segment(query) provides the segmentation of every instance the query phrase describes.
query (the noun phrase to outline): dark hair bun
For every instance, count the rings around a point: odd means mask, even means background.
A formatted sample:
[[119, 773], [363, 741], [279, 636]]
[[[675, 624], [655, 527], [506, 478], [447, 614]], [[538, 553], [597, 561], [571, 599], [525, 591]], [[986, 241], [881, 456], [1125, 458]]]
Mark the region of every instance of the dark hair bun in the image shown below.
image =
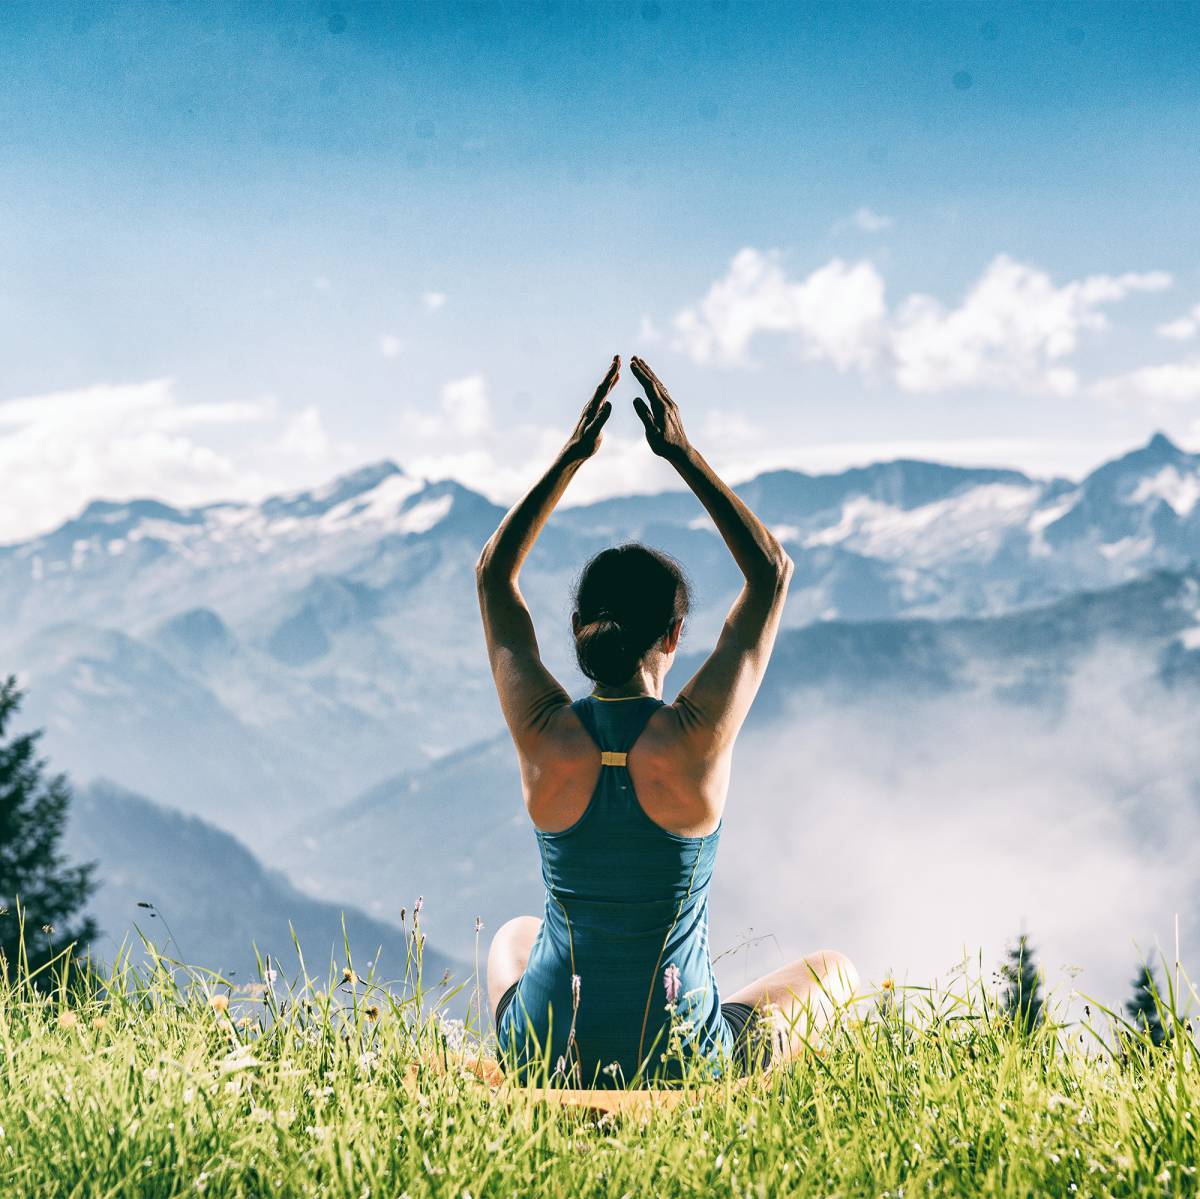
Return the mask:
[[638, 670], [647, 652], [668, 630], [673, 621], [682, 619], [689, 609], [689, 590], [680, 566], [666, 554], [635, 542], [603, 550], [587, 562], [575, 587], [574, 601], [579, 627], [574, 637], [577, 659], [583, 674], [597, 682], [615, 686], [627, 683]]
[[581, 627], [576, 635], [576, 648], [577, 658], [584, 674], [596, 681], [615, 686], [626, 682], [637, 670], [642, 654], [634, 648], [622, 627], [613, 619], [608, 618], [593, 621]]

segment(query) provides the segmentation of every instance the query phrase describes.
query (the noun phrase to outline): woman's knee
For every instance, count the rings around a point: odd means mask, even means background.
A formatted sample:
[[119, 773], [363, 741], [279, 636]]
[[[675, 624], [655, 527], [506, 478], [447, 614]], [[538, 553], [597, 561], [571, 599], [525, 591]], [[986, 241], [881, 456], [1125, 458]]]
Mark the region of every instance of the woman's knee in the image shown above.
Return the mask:
[[494, 934], [489, 948], [488, 959], [489, 975], [496, 969], [503, 972], [522, 971], [527, 960], [529, 952], [541, 926], [541, 919], [533, 916], [519, 916], [506, 921]]
[[509, 920], [499, 928], [493, 937], [489, 948], [487, 964], [487, 988], [490, 1003], [494, 1013], [497, 1002], [510, 985], [518, 979], [524, 971], [533, 944], [541, 925], [541, 919], [531, 916], [521, 916]]
[[805, 963], [815, 978], [831, 996], [841, 1001], [845, 1001], [857, 991], [859, 984], [859, 975], [852, 961], [844, 954], [836, 950], [823, 950], [806, 956]]
[[540, 917], [524, 915], [512, 918], [502, 924], [494, 935], [491, 944], [493, 948], [499, 945], [515, 945], [531, 941], [536, 936], [542, 922]]

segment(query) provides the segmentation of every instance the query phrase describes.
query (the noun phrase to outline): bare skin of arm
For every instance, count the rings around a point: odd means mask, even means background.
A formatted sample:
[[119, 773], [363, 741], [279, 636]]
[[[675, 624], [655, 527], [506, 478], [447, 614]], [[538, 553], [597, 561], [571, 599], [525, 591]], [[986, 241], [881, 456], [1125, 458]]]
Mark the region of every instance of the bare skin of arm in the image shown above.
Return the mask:
[[572, 768], [581, 756], [593, 751], [585, 729], [569, 710], [570, 695], [542, 663], [531, 615], [517, 582], [520, 569], [548, 518], [580, 466], [600, 448], [603, 427], [612, 410], [608, 397], [620, 374], [620, 358], [615, 357], [561, 451], [528, 493], [507, 513], [479, 556], [476, 566], [477, 589], [488, 655], [504, 717], [517, 748], [527, 804], [536, 790], [553, 789], [555, 777]]
[[[633, 402], [652, 450], [672, 464], [708, 512], [746, 580], [730, 610], [713, 651], [666, 710], [674, 722], [671, 773], [680, 785], [675, 822], [691, 825], [697, 832], [709, 831], [721, 817], [727, 793], [734, 742], [761, 684], [776, 638], [793, 570], [793, 562], [777, 539], [734, 492], [715, 473], [684, 432], [678, 408], [658, 378], [643, 360], [634, 356], [630, 368], [645, 390], [649, 403], [639, 398]], [[683, 817], [689, 807], [694, 814], [693, 821]]]

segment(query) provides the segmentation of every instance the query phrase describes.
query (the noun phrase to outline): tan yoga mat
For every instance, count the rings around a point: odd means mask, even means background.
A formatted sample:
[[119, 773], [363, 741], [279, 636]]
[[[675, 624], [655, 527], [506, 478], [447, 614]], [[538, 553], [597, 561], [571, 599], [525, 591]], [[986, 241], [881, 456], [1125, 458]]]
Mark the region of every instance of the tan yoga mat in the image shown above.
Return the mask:
[[[522, 1086], [512, 1083], [494, 1058], [450, 1053], [447, 1057], [431, 1056], [424, 1059], [423, 1065], [438, 1075], [455, 1075], [474, 1079], [487, 1089], [494, 1100], [511, 1104], [530, 1103], [599, 1114], [647, 1116], [656, 1112], [667, 1112], [722, 1092], [739, 1091], [756, 1082], [762, 1083], [768, 1075], [743, 1076], [726, 1083], [713, 1083], [682, 1089], [593, 1089]], [[413, 1064], [409, 1068], [405, 1081], [406, 1089], [419, 1094], [422, 1065]]]

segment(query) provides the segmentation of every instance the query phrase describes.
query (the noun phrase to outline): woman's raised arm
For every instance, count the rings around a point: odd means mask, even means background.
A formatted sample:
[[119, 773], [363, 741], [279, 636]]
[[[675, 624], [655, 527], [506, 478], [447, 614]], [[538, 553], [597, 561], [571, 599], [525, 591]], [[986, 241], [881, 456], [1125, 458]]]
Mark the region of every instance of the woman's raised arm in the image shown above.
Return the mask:
[[676, 404], [646, 362], [634, 356], [629, 367], [646, 391], [650, 406], [639, 397], [633, 404], [643, 423], [650, 448], [672, 464], [708, 512], [746, 579], [742, 589], [733, 603], [715, 647], [707, 660], [679, 692], [673, 704], [696, 753], [708, 759], [730, 749], [761, 683], [775, 641], [793, 569], [793, 562], [777, 539], [734, 492], [716, 474], [685, 434]]
[[620, 359], [616, 356], [561, 451], [528, 493], [506, 514], [480, 554], [476, 566], [477, 588], [488, 654], [504, 716], [519, 750], [532, 754], [552, 712], [570, 702], [568, 694], [541, 662], [532, 619], [518, 584], [519, 570], [545, 523], [581, 464], [598, 451], [611, 407], [608, 397], [620, 374]]

